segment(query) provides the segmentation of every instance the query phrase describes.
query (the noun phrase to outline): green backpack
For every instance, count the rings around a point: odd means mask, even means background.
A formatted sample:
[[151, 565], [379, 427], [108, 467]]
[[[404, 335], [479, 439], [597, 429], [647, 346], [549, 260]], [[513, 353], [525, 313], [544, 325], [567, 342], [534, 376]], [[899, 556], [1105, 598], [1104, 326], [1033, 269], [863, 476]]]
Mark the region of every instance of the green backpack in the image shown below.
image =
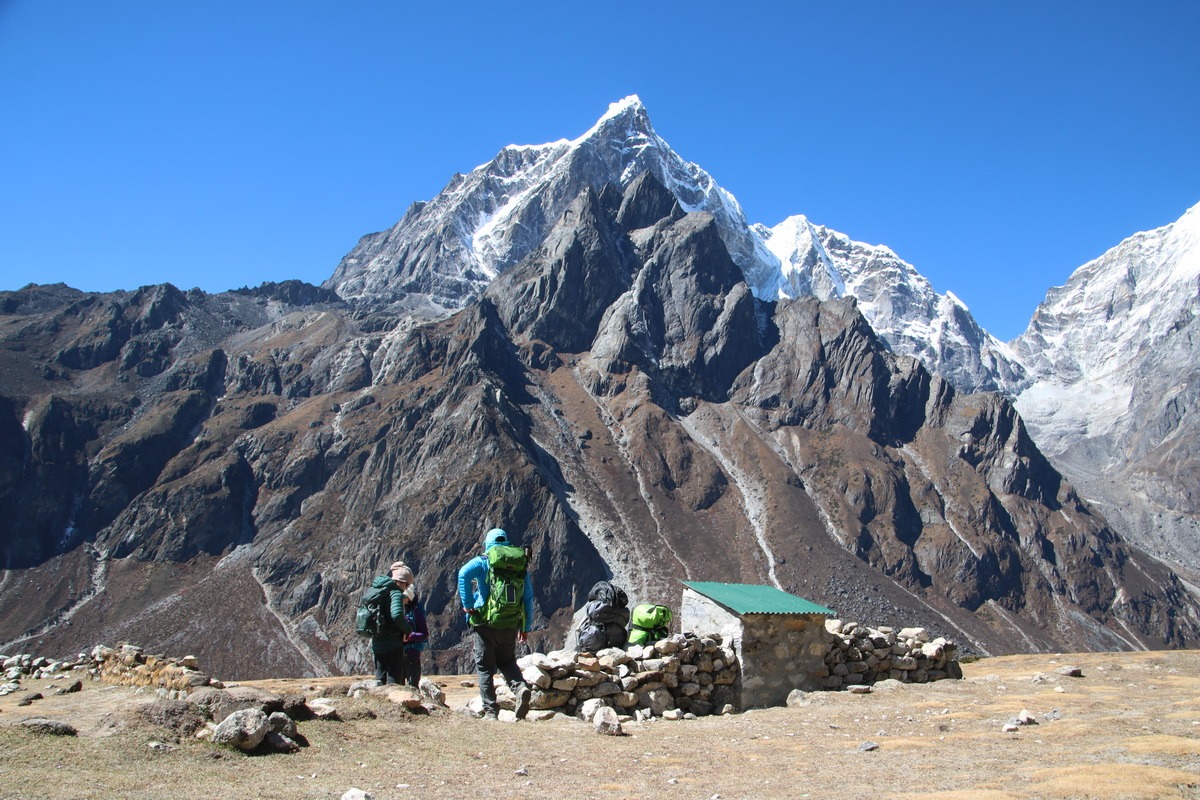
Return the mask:
[[650, 644], [665, 638], [669, 635], [669, 625], [672, 619], [672, 612], [667, 606], [648, 604], [639, 604], [633, 610], [631, 617], [631, 630], [628, 642], [632, 644]]
[[356, 614], [356, 634], [367, 637], [389, 636], [403, 635], [408, 632], [405, 620], [394, 620], [390, 614], [391, 587], [376, 588], [371, 586], [362, 595]]
[[498, 629], [523, 629], [525, 621], [524, 595], [525, 579], [527, 568], [527, 556], [523, 548], [504, 545], [495, 545], [487, 550], [488, 568], [488, 598], [483, 610], [483, 624]]

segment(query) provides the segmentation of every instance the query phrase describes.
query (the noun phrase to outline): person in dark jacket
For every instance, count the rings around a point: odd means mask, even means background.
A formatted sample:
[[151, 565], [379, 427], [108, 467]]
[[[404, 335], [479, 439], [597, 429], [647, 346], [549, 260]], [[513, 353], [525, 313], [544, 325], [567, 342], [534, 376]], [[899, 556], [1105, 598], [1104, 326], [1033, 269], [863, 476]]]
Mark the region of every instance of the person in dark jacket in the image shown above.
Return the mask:
[[421, 654], [427, 648], [428, 628], [425, 612], [415, 586], [415, 577], [410, 568], [402, 565], [401, 569], [394, 571], [393, 576], [402, 593], [407, 633], [404, 638], [403, 651], [403, 663], [404, 681], [414, 688], [419, 687], [421, 676]]
[[388, 601], [383, 606], [388, 612], [391, 623], [386, 633], [371, 638], [376, 680], [383, 685], [390, 683], [404, 684], [404, 650], [405, 636], [403, 624], [405, 615], [403, 589], [395, 579], [407, 573], [411, 578], [411, 573], [403, 562], [396, 562], [391, 565], [388, 575], [376, 577], [372, 583], [372, 588], [389, 589]]

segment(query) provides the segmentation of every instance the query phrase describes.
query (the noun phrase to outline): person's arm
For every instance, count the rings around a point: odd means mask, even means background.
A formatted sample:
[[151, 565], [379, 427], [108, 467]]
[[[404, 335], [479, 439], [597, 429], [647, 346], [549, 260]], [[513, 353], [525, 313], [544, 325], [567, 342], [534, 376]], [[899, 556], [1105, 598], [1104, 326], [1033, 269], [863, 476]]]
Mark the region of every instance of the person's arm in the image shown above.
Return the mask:
[[[486, 603], [485, 597], [487, 576], [487, 561], [479, 556], [464, 564], [459, 573], [458, 586], [460, 600], [464, 613], [468, 614]], [[471, 584], [474, 580], [476, 588], [472, 594]]]
[[389, 608], [391, 616], [396, 628], [403, 632], [405, 625], [405, 618], [403, 600], [403, 595], [399, 588], [394, 586], [390, 593], [390, 603]]
[[416, 644], [425, 640], [428, 636], [428, 628], [426, 616], [422, 604], [418, 601], [414, 601], [413, 606], [413, 618], [414, 622], [413, 629], [410, 633], [407, 640], [409, 643]]
[[458, 592], [460, 600], [460, 604], [464, 612], [469, 612], [471, 606], [471, 602], [468, 596], [469, 576], [469, 572], [474, 560], [473, 558], [461, 567], [458, 574]]
[[525, 577], [523, 597], [524, 609], [524, 622], [523, 627], [519, 634], [519, 639], [523, 644], [526, 640], [526, 635], [531, 628], [533, 613], [533, 593], [531, 579], [527, 571]]

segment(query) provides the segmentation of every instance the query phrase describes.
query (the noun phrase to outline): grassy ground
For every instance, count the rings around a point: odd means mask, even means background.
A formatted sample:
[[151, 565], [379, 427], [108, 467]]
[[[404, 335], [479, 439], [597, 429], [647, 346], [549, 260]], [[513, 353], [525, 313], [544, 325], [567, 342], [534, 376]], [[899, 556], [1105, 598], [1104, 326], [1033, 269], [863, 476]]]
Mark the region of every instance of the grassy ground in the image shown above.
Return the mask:
[[[577, 720], [488, 724], [454, 712], [415, 716], [374, 697], [345, 703], [349, 721], [300, 723], [310, 746], [295, 755], [249, 756], [185, 738], [166, 751], [150, 749], [149, 741], [168, 741], [171, 733], [140, 720], [135, 708], [146, 700], [126, 688], [90, 684], [78, 695], [50, 696], [26, 708], [14, 707], [19, 694], [0, 699], [0, 798], [117, 798], [164, 794], [187, 797], [336, 798], [354, 786], [380, 798], [430, 798], [555, 796], [565, 798], [715, 797], [916, 798], [1200, 798], [1200, 652], [1183, 652], [1001, 657], [964, 665], [965, 680], [880, 690], [868, 695], [814, 693], [800, 706], [753, 711], [728, 717], [627, 724], [624, 737], [602, 737]], [[78, 738], [38, 737], [13, 724], [32, 715], [64, 719], [80, 729]], [[1006, 734], [1001, 728], [1025, 709], [1040, 722]], [[446, 678], [451, 707], [460, 707], [473, 692]], [[1059, 676], [1054, 669], [1069, 663], [1083, 667], [1084, 678]], [[261, 682], [294, 691], [312, 680]]]

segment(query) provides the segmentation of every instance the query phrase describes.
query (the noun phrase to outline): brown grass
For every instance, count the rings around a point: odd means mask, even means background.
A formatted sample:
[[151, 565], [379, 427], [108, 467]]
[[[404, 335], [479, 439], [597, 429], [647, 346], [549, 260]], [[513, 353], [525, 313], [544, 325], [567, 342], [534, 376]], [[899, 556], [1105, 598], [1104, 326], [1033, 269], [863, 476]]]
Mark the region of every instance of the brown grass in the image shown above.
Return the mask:
[[[50, 696], [28, 708], [15, 708], [16, 695], [0, 699], [0, 797], [111, 798], [169, 795], [181, 797], [339, 798], [350, 786], [368, 790], [378, 798], [549, 797], [564, 798], [742, 798], [775, 797], [1006, 800], [1010, 798], [1200, 798], [1200, 652], [1011, 656], [964, 664], [965, 680], [879, 690], [863, 697], [840, 692], [814, 694], [801, 706], [753, 711], [729, 717], [626, 725], [627, 737], [600, 737], [575, 720], [488, 724], [451, 712], [417, 717], [372, 697], [353, 704], [376, 715], [344, 722], [301, 722], [310, 746], [298, 754], [251, 757], [185, 738], [166, 753], [148, 749], [148, 741], [169, 739], [170, 733], [140, 720], [131, 710], [146, 699], [125, 688], [92, 683], [79, 695]], [[65, 719], [81, 729], [78, 738], [38, 738], [12, 724], [29, 714]], [[1001, 727], [1027, 708], [1041, 723], [1003, 734]], [[446, 679], [452, 707], [460, 707], [474, 692]], [[1057, 676], [1054, 668], [1069, 663], [1084, 667], [1085, 678]], [[293, 692], [314, 680], [257, 682]], [[878, 750], [859, 750], [869, 740]]]

